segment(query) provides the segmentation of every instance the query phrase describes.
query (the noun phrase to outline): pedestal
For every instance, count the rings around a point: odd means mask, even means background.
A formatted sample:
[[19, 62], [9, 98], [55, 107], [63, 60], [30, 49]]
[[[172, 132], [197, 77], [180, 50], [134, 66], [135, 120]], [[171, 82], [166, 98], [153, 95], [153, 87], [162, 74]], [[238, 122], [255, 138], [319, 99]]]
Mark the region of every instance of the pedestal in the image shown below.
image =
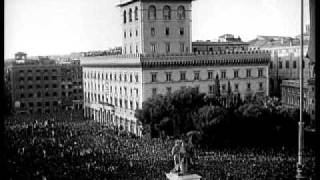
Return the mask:
[[176, 173], [166, 173], [166, 177], [170, 180], [200, 180], [201, 178], [202, 177], [196, 174], [180, 175], [180, 176]]

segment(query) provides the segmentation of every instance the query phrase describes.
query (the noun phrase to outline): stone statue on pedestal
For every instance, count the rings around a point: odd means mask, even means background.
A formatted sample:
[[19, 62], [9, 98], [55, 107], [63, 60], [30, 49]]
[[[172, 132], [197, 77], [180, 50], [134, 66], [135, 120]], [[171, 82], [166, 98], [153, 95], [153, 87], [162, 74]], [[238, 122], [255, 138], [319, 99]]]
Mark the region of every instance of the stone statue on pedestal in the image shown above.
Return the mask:
[[166, 174], [167, 178], [170, 180], [200, 180], [201, 178], [202, 177], [196, 174], [190, 174], [188, 171], [188, 165], [191, 159], [192, 149], [192, 147], [188, 147], [191, 145], [187, 145], [187, 143], [183, 140], [176, 140], [175, 143], [174, 147], [172, 148], [171, 155], [173, 156], [174, 162], [174, 167], [171, 171], [170, 173]]
[[180, 174], [182, 175], [187, 173], [188, 167], [189, 157], [188, 148], [186, 142], [183, 140], [176, 140], [175, 143], [174, 147], [173, 147], [171, 152], [174, 159], [174, 168], [171, 172]]

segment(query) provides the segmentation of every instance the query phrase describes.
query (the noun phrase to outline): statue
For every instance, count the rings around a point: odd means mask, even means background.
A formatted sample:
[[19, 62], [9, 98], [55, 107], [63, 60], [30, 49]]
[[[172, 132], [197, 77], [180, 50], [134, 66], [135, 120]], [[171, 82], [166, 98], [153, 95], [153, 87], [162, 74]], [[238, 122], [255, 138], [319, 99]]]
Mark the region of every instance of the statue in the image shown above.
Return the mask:
[[188, 147], [185, 141], [183, 140], [176, 140], [175, 143], [174, 147], [172, 149], [171, 153], [174, 159], [174, 168], [171, 172], [180, 174], [181, 175], [186, 174], [190, 156], [188, 151]]
[[190, 174], [188, 171], [188, 165], [189, 163], [193, 163], [191, 157], [192, 159], [193, 150], [193, 146], [189, 144], [187, 144], [187, 142], [183, 140], [176, 140], [175, 143], [174, 147], [172, 148], [171, 155], [173, 156], [174, 162], [174, 168], [169, 172], [171, 173], [166, 173], [166, 177], [170, 180], [178, 180], [176, 179], [183, 180], [200, 180], [201, 178], [202, 177], [196, 174]]
[[180, 148], [180, 174], [182, 174], [182, 175], [187, 173], [188, 162], [189, 156], [187, 150], [186, 142], [183, 140], [182, 140]]
[[180, 140], [176, 140], [175, 143], [174, 147], [172, 149], [171, 153], [174, 159], [174, 169], [171, 171], [175, 173], [179, 172], [180, 166], [180, 155], [179, 151], [180, 151], [181, 142]]

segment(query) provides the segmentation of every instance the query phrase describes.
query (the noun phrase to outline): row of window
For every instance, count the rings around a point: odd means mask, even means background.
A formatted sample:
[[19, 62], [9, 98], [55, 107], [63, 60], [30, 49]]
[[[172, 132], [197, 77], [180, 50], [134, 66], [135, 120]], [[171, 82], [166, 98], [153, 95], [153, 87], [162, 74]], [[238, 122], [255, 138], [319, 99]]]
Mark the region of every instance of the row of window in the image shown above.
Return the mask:
[[[157, 18], [157, 10], [155, 6], [154, 5], [150, 5], [148, 9], [148, 19], [151, 20], [156, 20]], [[164, 5], [162, 12], [163, 10], [163, 20], [170, 20], [172, 19], [172, 15], [171, 11], [172, 11], [170, 6], [166, 5], [165, 7]], [[179, 6], [177, 9], [177, 19], [180, 20], [184, 20], [186, 16], [186, 12], [184, 6]]]
[[[129, 91], [130, 92], [130, 96], [133, 96], [133, 94], [136, 94], [136, 98], [137, 97], [139, 96], [139, 92], [138, 88], [130, 88], [130, 89], [126, 87], [122, 87], [112, 86], [104, 88], [103, 84], [102, 86], [101, 84], [101, 91], [104, 92], [106, 90], [111, 92], [109, 93], [113, 93], [118, 94], [118, 92], [121, 96], [122, 94], [126, 95], [129, 95]], [[85, 84], [85, 88], [87, 89], [91, 89], [96, 91], [98, 89], [99, 91], [100, 87], [100, 84], [96, 84], [89, 86], [88, 85], [90, 84]]]
[[[132, 22], [133, 20], [133, 10], [130, 8], [128, 12], [128, 18], [129, 22]], [[128, 11], [124, 10], [123, 15], [123, 22], [124, 24], [127, 23], [127, 12]], [[138, 7], [135, 7], [134, 14], [134, 18], [137, 22], [138, 18]]]
[[115, 106], [116, 107], [118, 107], [132, 110], [140, 108], [139, 107], [139, 103], [137, 100], [135, 103], [135, 108], [134, 105], [134, 101], [118, 98], [116, 98], [110, 97], [110, 99], [106, 98], [106, 100], [104, 97], [103, 95], [92, 93], [87, 93], [85, 97], [85, 101], [89, 102], [93, 101], [94, 102], [101, 102], [105, 100], [107, 102], [105, 103], [109, 103]]
[[[285, 62], [285, 68], [288, 69], [290, 68], [290, 61], [288, 60], [286, 61]], [[297, 67], [297, 61], [293, 60], [295, 61], [292, 61], [292, 68], [296, 69]], [[279, 62], [279, 69], [282, 69], [283, 67], [283, 61], [279, 61], [278, 64]], [[303, 61], [302, 64], [303, 68], [305, 68], [305, 61]], [[272, 70], [273, 66], [273, 62], [270, 63], [270, 67]]]
[[[37, 88], [38, 89], [43, 87], [43, 86], [42, 86], [39, 84], [35, 85], [27, 85], [29, 86], [20, 85], [19, 88], [20, 90], [24, 90], [25, 88], [30, 89]], [[58, 87], [57, 84], [53, 84], [52, 83], [51, 88], [57, 88]], [[49, 84], [46, 84], [45, 83], [44, 88], [49, 88], [50, 87]]]
[[[170, 34], [170, 29], [169, 27], [165, 27], [164, 31], [163, 31], [166, 36], [169, 36]], [[150, 31], [150, 35], [153, 36], [157, 35], [156, 34], [156, 31], [154, 27], [151, 27]], [[185, 31], [183, 27], [182, 26], [179, 30], [179, 35], [182, 36], [183, 36]], [[132, 35], [132, 31], [130, 30], [129, 30], [129, 36], [131, 39]], [[128, 37], [127, 36], [127, 32], [125, 30], [124, 32], [124, 38]], [[136, 38], [138, 35], [138, 30], [136, 30], [135, 32]]]
[[135, 75], [130, 74], [114, 73], [102, 73], [88, 72], [84, 72], [84, 78], [102, 80], [108, 80], [113, 81], [111, 80], [122, 82], [131, 82], [136, 81], [134, 82], [139, 82], [139, 75], [135, 74]]
[[[215, 85], [208, 85], [208, 94], [212, 94], [214, 93]], [[223, 92], [226, 92], [227, 90], [227, 85], [225, 84], [221, 84], [221, 89], [219, 89]], [[238, 92], [239, 88], [239, 83], [235, 83], [233, 89], [233, 91]], [[157, 88], [152, 88], [152, 94], [153, 96], [157, 95]], [[247, 88], [246, 89], [247, 91], [251, 91], [251, 83], [247, 83], [246, 86]], [[263, 91], [263, 83], [261, 82], [259, 82], [259, 89], [257, 90], [262, 91]], [[165, 93], [172, 93], [172, 87], [166, 87], [166, 91], [168, 91]], [[182, 89], [186, 88], [186, 86], [181, 86], [181, 90]], [[199, 86], [196, 86], [197, 91], [199, 91]], [[232, 89], [231, 90], [232, 92]]]
[[[180, 45], [180, 51], [181, 53], [188, 52], [189, 52], [189, 48], [184, 45], [186, 44], [182, 42], [178, 45]], [[165, 42], [164, 44], [165, 48], [165, 52], [168, 53], [172, 52], [171, 51], [171, 46], [169, 42]], [[157, 48], [155, 47], [157, 47], [157, 43], [153, 42], [151, 43], [150, 44], [150, 49], [152, 53], [155, 53]]]
[[[40, 76], [34, 77], [30, 76], [28, 77], [24, 78], [26, 77], [19, 77], [19, 81], [23, 81], [28, 80], [29, 81], [38, 80], [36, 81], [42, 80], [42, 78]], [[52, 76], [51, 75], [50, 80], [57, 80], [57, 76]], [[45, 76], [44, 75], [43, 80], [49, 80], [49, 77], [47, 76]]]
[[[49, 70], [47, 69], [42, 70], [38, 69], [34, 70], [29, 69], [27, 70], [19, 70], [19, 73], [24, 73], [28, 72], [29, 73], [36, 72], [40, 73], [41, 72], [49, 72]], [[56, 69], [52, 69], [52, 70], [50, 71], [54, 73], [58, 71]]]
[[[38, 93], [28, 93], [30, 94], [22, 93], [20, 94], [20, 98], [31, 98], [38, 97], [38, 98], [42, 97], [42, 93], [40, 92], [36, 92]], [[56, 92], [48, 93], [50, 92], [45, 92], [44, 95], [44, 97], [52, 97], [50, 96], [55, 97], [59, 96], [58, 95], [58, 93]]]
[[[134, 7], [134, 12], [133, 11], [132, 8], [129, 8], [128, 12], [128, 16], [126, 10], [123, 11], [123, 23], [125, 24], [128, 22], [132, 22], [133, 20], [133, 13], [134, 13], [134, 18], [135, 21], [138, 21], [138, 7]], [[157, 10], [155, 6], [154, 5], [150, 5], [148, 9], [148, 19], [151, 20], [156, 20], [157, 18]], [[171, 11], [172, 11], [170, 6], [167, 5], [163, 7], [163, 20], [171, 20]], [[184, 20], [186, 15], [184, 6], [179, 6], [177, 9], [177, 19], [180, 20]]]
[[54, 102], [49, 103], [51, 102], [43, 102], [45, 103], [39, 102], [36, 103], [32, 102], [26, 103], [22, 103], [21, 102], [20, 107], [25, 108], [28, 104], [28, 107], [36, 107], [34, 106], [42, 107], [42, 105], [44, 105], [48, 107], [48, 105], [49, 107], [51, 103], [52, 106], [58, 106], [58, 102], [56, 101], [52, 101]]
[[[180, 81], [184, 81], [187, 80], [186, 77], [186, 71], [182, 71], [181, 73], [180, 71]], [[166, 81], [173, 81], [172, 78], [172, 72], [167, 72], [165, 73], [166, 77]], [[151, 73], [151, 82], [157, 82], [157, 72], [153, 72], [155, 73]], [[194, 71], [194, 75], [193, 80], [200, 80], [200, 71]], [[227, 78], [226, 71], [227, 70], [222, 70], [220, 73], [220, 79], [225, 79]], [[208, 71], [207, 74], [207, 79], [209, 80], [214, 78], [214, 76], [213, 71]], [[252, 77], [251, 72], [253, 71], [250, 69], [246, 69], [246, 77]], [[233, 70], [234, 73], [233, 78], [239, 78], [239, 70]], [[264, 69], [260, 68], [258, 70], [258, 77], [263, 77], [263, 70]], [[219, 77], [218, 74], [217, 76]]]

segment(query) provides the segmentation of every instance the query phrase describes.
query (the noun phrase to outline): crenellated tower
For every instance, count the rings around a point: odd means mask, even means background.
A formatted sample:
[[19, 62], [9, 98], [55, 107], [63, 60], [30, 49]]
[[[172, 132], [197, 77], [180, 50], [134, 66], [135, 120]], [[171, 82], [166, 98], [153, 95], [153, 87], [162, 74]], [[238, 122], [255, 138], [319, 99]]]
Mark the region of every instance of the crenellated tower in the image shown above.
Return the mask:
[[192, 0], [174, 0], [170, 1], [166, 0], [120, 0], [120, 4], [118, 5], [121, 9], [122, 19], [122, 42], [123, 54], [160, 54], [183, 53], [187, 53], [191, 52], [192, 41], [191, 34], [192, 29], [191, 26], [192, 18], [191, 13], [192, 5]]

